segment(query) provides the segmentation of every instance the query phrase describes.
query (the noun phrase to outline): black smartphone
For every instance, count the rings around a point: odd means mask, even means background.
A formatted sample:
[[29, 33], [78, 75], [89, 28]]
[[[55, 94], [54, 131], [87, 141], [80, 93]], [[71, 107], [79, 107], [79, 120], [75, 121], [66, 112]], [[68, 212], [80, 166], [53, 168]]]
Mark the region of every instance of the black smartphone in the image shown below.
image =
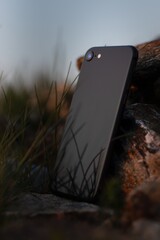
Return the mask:
[[52, 189], [54, 193], [74, 199], [86, 201], [94, 201], [99, 193], [99, 190], [103, 184], [105, 175], [107, 174], [107, 168], [109, 167], [110, 157], [111, 141], [115, 134], [118, 124], [128, 92], [131, 81], [131, 77], [137, 60], [137, 50], [131, 46], [115, 46], [111, 47], [94, 47], [88, 50], [83, 63], [74, 95], [72, 101], [69, 113], [66, 122], [64, 131], [53, 174]]

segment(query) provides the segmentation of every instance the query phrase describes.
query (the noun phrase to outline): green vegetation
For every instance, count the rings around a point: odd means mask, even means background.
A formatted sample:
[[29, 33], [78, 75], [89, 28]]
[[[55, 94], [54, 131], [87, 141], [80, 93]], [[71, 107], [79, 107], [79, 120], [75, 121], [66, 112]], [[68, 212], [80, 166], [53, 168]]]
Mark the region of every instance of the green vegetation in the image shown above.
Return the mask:
[[118, 214], [120, 210], [122, 210], [124, 202], [124, 198], [121, 186], [122, 186], [121, 183], [120, 179], [114, 177], [110, 179], [109, 178], [105, 185], [100, 200], [101, 205], [105, 207], [108, 207], [115, 210]]
[[36, 184], [37, 178], [43, 179], [39, 191], [42, 192], [49, 191], [50, 175], [51, 170], [54, 164], [61, 135], [69, 105], [72, 97], [72, 87], [73, 83], [68, 83], [68, 74], [66, 81], [59, 85], [56, 81], [51, 80], [47, 74], [39, 74], [35, 80], [33, 86], [25, 87], [21, 82], [17, 85], [14, 86], [10, 84], [3, 86], [1, 84], [0, 101], [0, 193], [0, 212], [4, 210], [7, 205], [20, 193], [29, 190], [34, 192], [34, 187], [39, 188]]

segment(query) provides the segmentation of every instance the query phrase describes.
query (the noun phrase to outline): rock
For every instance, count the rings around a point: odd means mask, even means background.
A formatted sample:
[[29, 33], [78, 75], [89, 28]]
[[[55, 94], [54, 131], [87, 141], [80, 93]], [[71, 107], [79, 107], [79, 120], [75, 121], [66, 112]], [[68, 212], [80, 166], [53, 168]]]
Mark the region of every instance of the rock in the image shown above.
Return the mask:
[[141, 238], [139, 239], [146, 240], [159, 240], [160, 232], [160, 222], [157, 222], [144, 219], [139, 219], [141, 220], [138, 220], [134, 222], [133, 222], [132, 226], [132, 230], [133, 234], [137, 235]]
[[160, 39], [152, 41], [141, 44], [140, 44], [136, 46], [138, 50], [139, 54], [138, 62], [137, 65], [133, 79], [132, 85], [137, 90], [134, 92], [135, 100], [133, 101], [147, 103], [151, 104], [155, 104], [159, 106], [160, 94], [159, 96], [160, 90]]
[[95, 205], [83, 202], [77, 202], [69, 200], [56, 196], [52, 194], [44, 194], [32, 193], [28, 193], [26, 194], [22, 194], [18, 197], [17, 198], [7, 210], [6, 215], [34, 216], [38, 215], [47, 214], [53, 214], [75, 212], [79, 213], [78, 212], [82, 213], [86, 212], [91, 213], [97, 212], [99, 211], [99, 207]]
[[122, 218], [122, 222], [125, 223], [129, 224], [134, 221], [138, 219], [145, 219], [143, 218], [149, 219], [156, 220], [160, 221], [160, 179], [156, 181], [149, 182], [147, 181], [135, 189], [127, 196], [125, 205]]
[[117, 174], [121, 176], [123, 192], [128, 193], [132, 190], [146, 181], [151, 181], [156, 180], [160, 178], [160, 118], [160, 114], [156, 108], [152, 105], [144, 104], [133, 104], [126, 109], [124, 115], [121, 125], [121, 131], [122, 136], [120, 136], [117, 145], [120, 149], [117, 154], [116, 159], [114, 165], [119, 167], [117, 170]]

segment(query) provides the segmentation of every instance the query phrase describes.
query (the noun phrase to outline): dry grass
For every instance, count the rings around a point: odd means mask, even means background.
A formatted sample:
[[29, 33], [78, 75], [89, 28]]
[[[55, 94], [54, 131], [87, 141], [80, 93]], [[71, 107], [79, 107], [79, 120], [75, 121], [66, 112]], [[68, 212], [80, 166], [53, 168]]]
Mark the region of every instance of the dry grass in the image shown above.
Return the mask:
[[[39, 81], [36, 82], [32, 88], [27, 88], [22, 85], [19, 87], [11, 85], [5, 86], [1, 86], [1, 92], [0, 97], [1, 101], [0, 108], [0, 123], [1, 121], [0, 137], [0, 211], [3, 211], [8, 204], [20, 193], [26, 191], [31, 191], [36, 180], [44, 169], [47, 175], [47, 182], [42, 187], [41, 191], [48, 191], [50, 178], [50, 173], [53, 166], [56, 156], [60, 139], [61, 137], [60, 131], [62, 131], [72, 95], [72, 89], [73, 83], [68, 82], [69, 71], [67, 77], [63, 84], [59, 85], [56, 81], [52, 81], [47, 75], [39, 77]], [[33, 102], [33, 95], [34, 97], [34, 105]], [[52, 107], [50, 107], [52, 102], [53, 102]]]

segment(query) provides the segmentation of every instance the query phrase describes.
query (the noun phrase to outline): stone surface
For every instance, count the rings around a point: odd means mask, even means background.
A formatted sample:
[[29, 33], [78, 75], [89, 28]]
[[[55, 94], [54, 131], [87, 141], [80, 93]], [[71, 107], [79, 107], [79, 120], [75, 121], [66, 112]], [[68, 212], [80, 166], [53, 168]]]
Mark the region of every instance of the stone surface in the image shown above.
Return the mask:
[[152, 181], [147, 181], [135, 189], [127, 196], [123, 213], [122, 220], [125, 223], [129, 224], [134, 221], [138, 219], [150, 219], [158, 221], [160, 221], [160, 180], [154, 181], [156, 180]]
[[81, 202], [75, 202], [68, 200], [49, 194], [27, 194], [23, 194], [7, 209], [5, 223], [6, 224], [0, 225], [0, 239], [10, 240], [26, 238], [23, 239], [61, 239], [75, 239], [79, 240], [82, 239], [105, 240], [106, 238], [109, 240], [117, 239], [122, 240], [136, 240], [140, 239], [145, 240], [155, 240], [159, 239], [160, 230], [160, 226], [159, 222], [140, 219], [133, 222], [130, 228], [123, 228], [117, 221], [116, 225], [110, 220], [113, 215], [112, 211], [105, 210], [95, 205]]
[[144, 104], [133, 104], [126, 109], [121, 126], [122, 132], [122, 136], [119, 137], [118, 143], [118, 147], [121, 146], [120, 150], [121, 154], [120, 156], [119, 152], [116, 162], [115, 160], [115, 165], [119, 165], [118, 172], [121, 176], [123, 189], [125, 193], [129, 193], [132, 190], [146, 181], [151, 181], [156, 180], [160, 178], [160, 118], [160, 114], [159, 110], [152, 105]]
[[0, 228], [0, 239], [11, 240], [28, 240], [32, 239], [45, 240], [77, 240], [116, 240], [114, 239], [123, 240], [137, 240], [141, 239], [134, 234], [126, 232], [121, 229], [117, 228], [108, 229], [100, 226], [99, 223], [91, 221], [87, 221], [87, 219], [79, 219], [73, 216], [69, 216], [65, 218], [62, 216], [46, 216], [37, 216], [33, 218], [15, 218], [11, 220], [6, 224]]
[[133, 234], [134, 234], [140, 237], [141, 240], [159, 240], [160, 236], [160, 222], [156, 222], [149, 220], [143, 219], [139, 219], [141, 220], [138, 220], [134, 222], [133, 222], [132, 226], [132, 230]]
[[138, 62], [137, 65], [134, 77], [132, 82], [132, 86], [134, 86], [134, 91], [133, 93], [134, 97], [134, 101], [139, 102], [141, 102], [151, 104], [155, 104], [160, 107], [160, 54], [160, 39], [157, 39], [150, 42], [143, 43], [136, 46], [138, 50], [139, 54]]
[[32, 193], [28, 193], [26, 194], [22, 194], [14, 201], [13, 201], [12, 205], [8, 207], [6, 214], [8, 215], [12, 215], [33, 216], [41, 214], [53, 214], [71, 212], [97, 212], [99, 211], [99, 207], [95, 205], [83, 202], [78, 202], [69, 200], [56, 196], [52, 194], [46, 194]]

